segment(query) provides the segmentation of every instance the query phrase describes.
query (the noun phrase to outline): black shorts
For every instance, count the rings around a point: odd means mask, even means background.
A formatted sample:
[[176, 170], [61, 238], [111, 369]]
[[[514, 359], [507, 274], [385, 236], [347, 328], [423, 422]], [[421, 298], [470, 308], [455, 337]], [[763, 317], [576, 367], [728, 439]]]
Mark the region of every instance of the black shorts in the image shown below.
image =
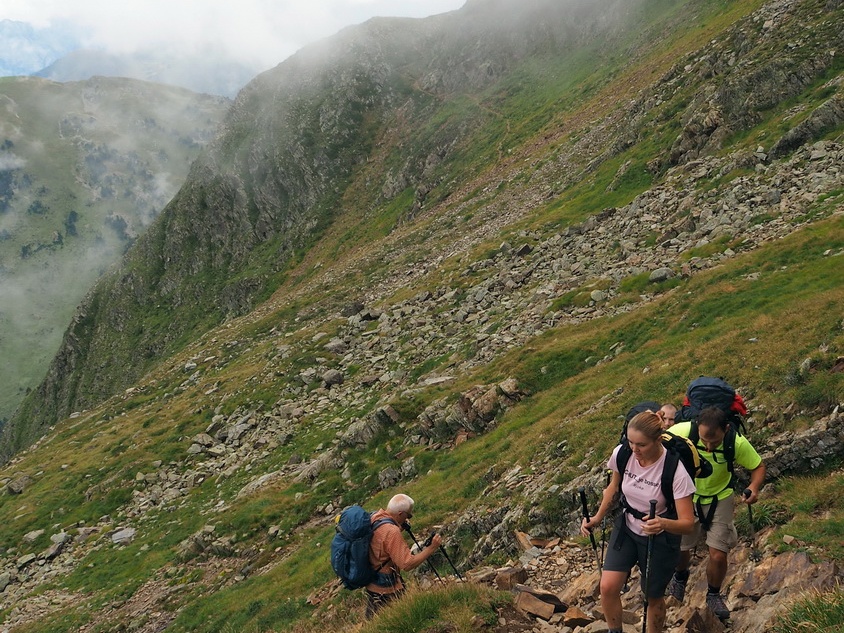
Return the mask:
[[[648, 538], [629, 531], [624, 523], [624, 513], [621, 513], [613, 529], [608, 551], [604, 560], [603, 569], [608, 571], [629, 572], [637, 563], [643, 572], [647, 565]], [[663, 532], [653, 537], [647, 593], [648, 598], [656, 598], [664, 596], [668, 584], [679, 560], [681, 536]], [[642, 592], [645, 592], [646, 575], [642, 572], [641, 579]]]

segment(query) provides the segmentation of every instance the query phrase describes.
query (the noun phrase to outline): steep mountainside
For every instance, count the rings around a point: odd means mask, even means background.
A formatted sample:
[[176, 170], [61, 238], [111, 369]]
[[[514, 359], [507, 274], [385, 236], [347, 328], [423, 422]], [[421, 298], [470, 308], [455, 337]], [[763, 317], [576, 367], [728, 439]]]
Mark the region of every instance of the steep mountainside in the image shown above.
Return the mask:
[[87, 291], [103, 271], [120, 257], [166, 205], [186, 177], [190, 163], [213, 134], [230, 103], [224, 99], [137, 81], [101, 78], [65, 84], [30, 78], [0, 78], [0, 305], [0, 354], [5, 359], [0, 371], [0, 419], [7, 419], [26, 393], [40, 382], [60, 343], [63, 330]]
[[[161, 356], [222, 319], [246, 312], [278, 286], [290, 262], [334, 223], [369, 222], [382, 233], [451, 195], [444, 208], [454, 204], [454, 185], [484, 171], [548, 126], [546, 137], [558, 126], [580, 125], [578, 118], [593, 115], [578, 106], [635, 59], [642, 57], [691, 13], [707, 11], [707, 3], [622, 2], [598, 8], [594, 3], [545, 3], [535, 0], [515, 12], [506, 2], [470, 3], [461, 11], [427, 20], [375, 20], [302, 52], [254, 81], [239, 96], [218, 139], [194, 166], [189, 180], [162, 218], [132, 251], [122, 269], [106, 277], [77, 316], [47, 378], [15, 423], [19, 437], [34, 438], [37, 430], [134, 382]], [[548, 147], [531, 179], [534, 190], [541, 176], [552, 198], [576, 179], [623, 154], [617, 178], [640, 188], [669, 168], [717, 149], [726, 139], [758, 123], [768, 112], [809, 88], [839, 63], [835, 51], [842, 35], [822, 13], [834, 10], [823, 6], [816, 33], [802, 35], [787, 10], [771, 16], [783, 23], [775, 29], [762, 18], [748, 21], [700, 51], [688, 51], [682, 65], [664, 55], [656, 60], [668, 74], [647, 93], [637, 95], [636, 74], [625, 101], [595, 103], [595, 107], [610, 108], [588, 132], [560, 148]], [[804, 125], [770, 149], [774, 156], [816, 135], [840, 119], [840, 103], [834, 99]]]
[[[827, 603], [841, 601], [844, 431], [844, 120], [842, 0], [644, 0], [637, 2], [470, 0], [462, 10], [427, 20], [374, 20], [301, 52], [245, 87], [174, 199], [79, 307], [45, 381], [25, 401], [4, 439], [10, 460], [0, 469], [0, 613], [12, 631], [260, 632], [345, 630], [492, 631], [566, 630], [561, 623], [518, 619], [511, 594], [445, 579], [435, 591], [425, 569], [406, 575], [415, 590], [388, 619], [364, 623], [361, 594], [340, 589], [327, 561], [335, 514], [351, 502], [375, 509], [400, 490], [417, 498], [414, 530], [440, 525], [454, 565], [480, 583], [502, 573], [563, 597], [597, 621], [593, 552], [577, 536], [580, 486], [594, 504], [604, 484], [606, 458], [618, 440], [619, 416], [640, 400], [677, 401], [698, 374], [723, 375], [739, 388], [750, 408], [749, 435], [769, 466], [756, 540], [733, 551], [726, 586], [734, 633], [795, 630], [773, 626], [793, 597], [818, 591]], [[722, 631], [706, 617], [704, 566], [696, 559], [687, 604], [669, 608], [670, 632]], [[624, 597], [630, 611], [642, 613], [636, 588]]]
[[[666, 2], [563, 3], [534, 0], [516, 9], [508, 2], [468, 3], [463, 10], [425, 20], [375, 20], [303, 51], [253, 81], [236, 100], [219, 137], [193, 167], [190, 178], [163, 215], [128, 256], [123, 267], [104, 278], [77, 314], [45, 381], [12, 423], [15, 446], [32, 439], [48, 424], [132, 384], [160, 358], [221, 320], [245, 313], [279, 286], [290, 266], [329, 228], [354, 231], [338, 238], [340, 245], [372, 240], [454, 194], [454, 186], [488, 170], [548, 125], [559, 126], [564, 111], [587, 99], [636, 55], [643, 56], [662, 34], [683, 25], [686, 12], [706, 11], [706, 4]], [[568, 177], [594, 167], [632, 143], [648, 123], [646, 110], [628, 120], [628, 113], [613, 109], [605, 121], [632, 126], [597, 137], [600, 127], [576, 145], [571, 156], [554, 157], [569, 174], [557, 175], [552, 190], [562, 190]], [[671, 120], [661, 125], [665, 136], [676, 134]], [[817, 73], [833, 62], [823, 57]], [[641, 180], [642, 166], [631, 171]], [[368, 225], [371, 235], [359, 233]]]

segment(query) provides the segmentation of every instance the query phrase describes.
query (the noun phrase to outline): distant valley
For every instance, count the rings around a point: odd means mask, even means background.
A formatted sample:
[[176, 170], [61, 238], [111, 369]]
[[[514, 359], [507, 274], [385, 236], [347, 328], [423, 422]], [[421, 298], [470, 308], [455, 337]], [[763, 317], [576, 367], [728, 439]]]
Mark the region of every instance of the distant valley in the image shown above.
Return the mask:
[[5, 359], [0, 369], [0, 420], [6, 420], [27, 391], [41, 380], [77, 305], [100, 274], [124, 253], [170, 200], [185, 179], [191, 163], [216, 130], [231, 102], [227, 99], [135, 80], [101, 78], [62, 84], [38, 78], [0, 78], [0, 355]]

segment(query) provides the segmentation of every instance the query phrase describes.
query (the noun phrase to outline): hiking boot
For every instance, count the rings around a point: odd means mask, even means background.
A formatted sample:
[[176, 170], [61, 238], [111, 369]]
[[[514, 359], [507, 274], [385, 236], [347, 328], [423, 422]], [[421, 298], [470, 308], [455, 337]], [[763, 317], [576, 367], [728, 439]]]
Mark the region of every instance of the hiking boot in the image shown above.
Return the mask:
[[668, 595], [676, 599], [679, 603], [683, 602], [686, 590], [687, 580], [678, 580], [676, 576], [672, 574], [672, 577], [667, 588], [667, 595]]
[[730, 616], [730, 612], [721, 594], [707, 593], [706, 598], [706, 605], [719, 619], [724, 620], [728, 619]]

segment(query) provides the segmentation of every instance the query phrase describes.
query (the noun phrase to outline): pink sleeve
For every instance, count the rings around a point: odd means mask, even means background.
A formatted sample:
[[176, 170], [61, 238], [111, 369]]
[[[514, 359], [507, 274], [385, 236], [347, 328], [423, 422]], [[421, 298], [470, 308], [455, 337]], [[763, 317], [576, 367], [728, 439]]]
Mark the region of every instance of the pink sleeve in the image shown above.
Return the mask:
[[606, 465], [607, 469], [611, 470], [618, 473], [617, 464], [617, 456], [619, 451], [621, 447], [621, 444], [618, 444], [614, 449]]
[[673, 490], [675, 500], [693, 495], [696, 489], [693, 478], [691, 478], [682, 462], [678, 463], [673, 482]]

